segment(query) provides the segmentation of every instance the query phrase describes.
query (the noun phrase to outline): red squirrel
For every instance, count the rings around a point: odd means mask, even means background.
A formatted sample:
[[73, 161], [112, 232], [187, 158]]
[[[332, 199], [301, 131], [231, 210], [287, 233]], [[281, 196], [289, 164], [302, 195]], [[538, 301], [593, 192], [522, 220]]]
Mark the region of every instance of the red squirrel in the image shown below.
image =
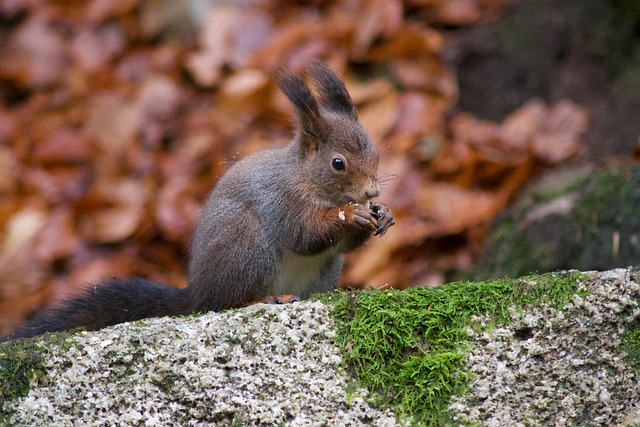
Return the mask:
[[257, 152], [235, 163], [220, 179], [209, 196], [196, 229], [192, 244], [188, 288], [179, 289], [136, 278], [122, 279], [114, 278], [86, 288], [84, 292], [65, 301], [58, 307], [45, 310], [14, 333], [13, 338], [30, 336], [80, 327], [93, 330], [119, 323], [151, 317], [213, 311], [242, 306], [270, 295], [292, 294], [306, 299], [310, 294], [332, 290], [337, 287], [345, 253], [360, 247], [373, 235], [383, 235], [395, 222], [388, 206], [372, 201], [381, 194], [377, 176], [379, 157], [367, 134], [358, 121], [355, 107], [342, 81], [326, 64], [316, 60], [306, 70], [307, 80], [311, 80], [316, 96], [303, 79], [285, 70], [276, 72], [276, 83], [296, 108], [298, 122], [295, 137], [286, 147]]

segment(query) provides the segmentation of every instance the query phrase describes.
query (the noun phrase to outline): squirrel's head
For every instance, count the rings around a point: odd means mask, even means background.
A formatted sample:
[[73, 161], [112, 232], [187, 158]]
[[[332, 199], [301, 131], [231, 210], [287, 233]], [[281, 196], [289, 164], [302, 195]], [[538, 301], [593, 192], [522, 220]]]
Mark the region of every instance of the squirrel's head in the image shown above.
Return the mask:
[[381, 194], [377, 178], [378, 154], [367, 134], [357, 120], [356, 110], [343, 82], [324, 62], [316, 61], [305, 70], [307, 75], [317, 93], [317, 99], [303, 79], [285, 70], [280, 70], [276, 77], [278, 85], [295, 106], [299, 121], [299, 125], [295, 143], [299, 151], [300, 161], [298, 162], [299, 172], [320, 197], [331, 205], [337, 206], [352, 202], [368, 205], [369, 201]]

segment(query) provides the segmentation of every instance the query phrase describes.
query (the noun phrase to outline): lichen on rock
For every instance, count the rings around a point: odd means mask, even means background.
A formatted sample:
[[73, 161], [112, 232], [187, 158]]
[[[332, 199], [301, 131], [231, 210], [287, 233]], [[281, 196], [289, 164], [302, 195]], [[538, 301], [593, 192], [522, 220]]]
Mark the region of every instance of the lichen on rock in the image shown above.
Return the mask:
[[47, 385], [34, 387], [27, 396], [5, 402], [0, 412], [13, 425], [177, 425], [273, 425], [284, 424], [293, 426], [314, 425], [321, 423], [355, 425], [373, 422], [377, 425], [396, 425], [392, 412], [373, 409], [365, 401], [366, 391], [357, 388], [347, 400], [347, 377], [339, 374], [341, 359], [339, 351], [333, 342], [334, 330], [328, 307], [318, 302], [283, 306], [256, 305], [243, 310], [209, 314], [197, 317], [152, 319], [143, 322], [119, 325], [96, 332], [76, 334], [67, 338], [69, 349], [54, 355], [46, 361]]
[[[576, 294], [561, 310], [548, 306], [533, 308], [524, 313], [512, 311], [511, 322], [477, 334], [474, 338], [475, 343], [467, 364], [475, 376], [467, 393], [454, 399], [451, 409], [457, 422], [491, 426], [568, 426], [587, 425], [594, 426], [637, 425], [640, 418], [640, 379], [638, 370], [629, 364], [619, 350], [626, 328], [634, 322], [639, 313], [640, 284], [627, 268], [594, 275], [589, 281], [588, 293], [583, 297]], [[489, 318], [476, 319], [481, 323], [489, 323]]]
[[435, 288], [327, 293], [319, 300], [286, 305], [255, 305], [244, 309], [179, 318], [163, 318], [123, 324], [93, 332], [49, 335], [0, 345], [0, 422], [13, 426], [50, 425], [211, 425], [341, 425], [433, 425], [522, 426], [637, 426], [640, 419], [640, 306], [640, 270], [629, 268], [600, 272], [566, 272], [474, 283], [454, 283]]

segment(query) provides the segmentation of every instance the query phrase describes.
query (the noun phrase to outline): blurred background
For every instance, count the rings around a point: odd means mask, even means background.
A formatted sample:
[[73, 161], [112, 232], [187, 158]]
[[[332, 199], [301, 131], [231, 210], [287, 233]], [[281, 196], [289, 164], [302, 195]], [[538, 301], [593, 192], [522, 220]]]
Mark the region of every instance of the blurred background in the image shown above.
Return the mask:
[[[98, 0], [84, 1], [0, 0], [0, 334], [7, 333], [35, 311], [106, 277], [140, 276], [174, 286], [185, 287], [190, 238], [209, 190], [233, 161], [259, 149], [286, 144], [292, 135], [292, 107], [271, 81], [272, 70], [282, 65], [299, 74], [314, 57], [328, 62], [343, 78], [358, 108], [360, 120], [381, 153], [380, 174], [386, 181], [381, 199], [394, 210], [397, 226], [349, 258], [342, 284], [359, 287], [433, 286], [453, 279], [523, 273], [558, 268], [599, 268], [638, 263], [640, 258], [640, 174], [634, 162], [640, 157], [640, 2], [632, 0], [351, 0], [286, 1], [270, 0]], [[597, 266], [565, 257], [566, 247], [576, 252], [601, 229], [606, 229]], [[497, 268], [496, 259], [511, 267], [515, 253], [536, 261], [553, 252], [553, 260], [515, 270]], [[584, 194], [597, 186], [593, 177], [602, 170], [616, 179], [593, 197]], [[506, 220], [518, 238], [501, 242], [505, 232], [493, 224], [509, 215], [508, 206], [517, 215]], [[578, 215], [571, 210], [575, 201], [595, 197], [597, 206]], [[543, 232], [523, 230], [550, 213], [554, 216]], [[602, 213], [620, 187], [628, 188], [617, 198], [627, 206]], [[545, 245], [540, 251], [521, 239], [527, 232]], [[518, 200], [529, 187], [529, 200], [546, 202], [540, 209]], [[583, 240], [571, 244], [559, 235], [563, 229]], [[575, 217], [586, 217], [587, 228], [574, 228]], [[553, 204], [548, 193], [564, 194], [571, 193]], [[569, 213], [566, 227], [557, 217]], [[613, 222], [602, 227], [605, 216]]]

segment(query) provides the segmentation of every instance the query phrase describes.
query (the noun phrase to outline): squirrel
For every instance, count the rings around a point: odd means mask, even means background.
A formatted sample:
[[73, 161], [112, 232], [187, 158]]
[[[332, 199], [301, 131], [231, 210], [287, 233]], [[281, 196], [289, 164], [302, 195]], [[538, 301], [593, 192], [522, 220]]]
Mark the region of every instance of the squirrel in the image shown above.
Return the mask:
[[284, 69], [275, 72], [276, 83], [293, 104], [298, 117], [295, 136], [289, 144], [281, 148], [263, 150], [246, 157], [229, 168], [214, 187], [205, 205], [192, 242], [188, 287], [181, 289], [154, 283], [140, 278], [113, 278], [88, 287], [80, 294], [63, 301], [60, 306], [43, 310], [9, 338], [29, 337], [44, 333], [79, 328], [95, 330], [111, 325], [144, 318], [212, 311], [244, 306], [272, 295], [293, 295], [304, 299], [315, 293], [332, 290], [337, 287], [345, 253], [355, 250], [374, 235], [382, 235], [395, 223], [388, 205], [372, 201], [381, 194], [377, 174], [379, 155], [358, 120], [356, 110], [344, 84], [333, 70], [321, 61], [315, 61], [304, 70], [315, 91], [315, 95], [304, 79]]

